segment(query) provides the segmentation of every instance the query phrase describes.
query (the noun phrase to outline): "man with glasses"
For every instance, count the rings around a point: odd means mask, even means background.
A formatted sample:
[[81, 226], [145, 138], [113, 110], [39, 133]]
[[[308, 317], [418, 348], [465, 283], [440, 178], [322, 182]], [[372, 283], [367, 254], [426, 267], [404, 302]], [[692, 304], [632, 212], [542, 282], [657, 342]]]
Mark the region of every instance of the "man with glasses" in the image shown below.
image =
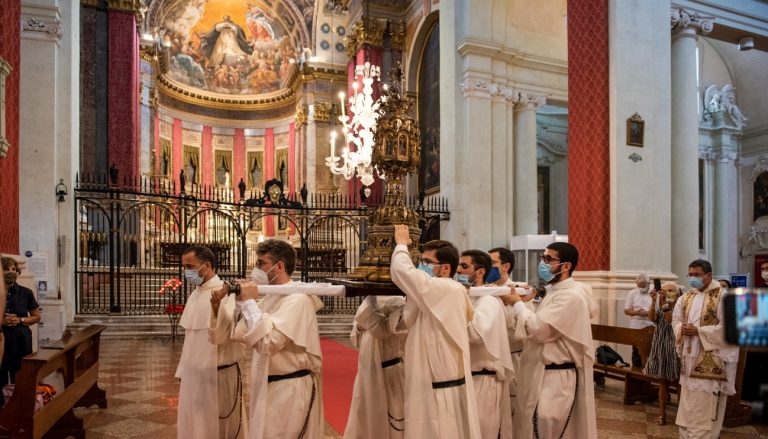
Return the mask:
[[234, 297], [227, 298], [220, 306], [232, 312], [223, 312], [217, 328], [209, 337], [209, 321], [214, 317], [210, 303], [213, 292], [222, 287], [223, 283], [214, 271], [215, 257], [209, 248], [197, 245], [188, 247], [181, 256], [185, 280], [195, 288], [188, 298], [179, 323], [185, 330], [184, 341], [176, 375], [180, 380], [177, 426], [177, 438], [229, 438], [242, 437], [243, 432], [242, 399], [242, 387], [237, 385], [241, 380], [239, 362], [244, 356], [244, 349], [241, 343], [231, 340], [228, 336], [233, 325]]
[[396, 246], [391, 258], [391, 276], [393, 281], [406, 295], [405, 321], [409, 331], [405, 347], [405, 438], [481, 438], [470, 365], [470, 355], [467, 326], [472, 321], [473, 311], [465, 287], [452, 279], [459, 263], [458, 249], [447, 241], [431, 241], [423, 245], [420, 267], [414, 267], [408, 247], [411, 243], [408, 225], [396, 225], [394, 235]]
[[677, 351], [681, 360], [680, 387], [680, 398], [676, 421], [680, 438], [718, 438], [721, 430], [728, 396], [735, 394], [735, 378], [740, 347], [727, 345], [724, 340], [724, 320], [722, 299], [724, 295], [718, 282], [713, 281], [711, 264], [707, 260], [697, 259], [690, 263], [688, 270], [688, 281], [692, 288], [677, 300], [672, 317], [672, 326], [676, 337]]
[[516, 436], [527, 438], [597, 438], [592, 366], [594, 362], [591, 327], [591, 319], [597, 315], [598, 307], [592, 296], [592, 289], [587, 285], [573, 280], [571, 276], [578, 263], [578, 250], [570, 243], [556, 242], [549, 245], [542, 256], [538, 271], [539, 276], [546, 284], [547, 293], [534, 312], [524, 306], [524, 301], [533, 299], [533, 294], [521, 298], [514, 292], [501, 298], [506, 304], [512, 305], [519, 322], [518, 327], [521, 333], [515, 334], [528, 340], [521, 359], [521, 368], [517, 373], [520, 386], [513, 421]]
[[[485, 439], [512, 438], [511, 414], [509, 394], [509, 382], [513, 374], [513, 369], [506, 329], [504, 306], [498, 297], [489, 295], [469, 297], [474, 310], [473, 318], [468, 327], [471, 366], [478, 412], [483, 414], [480, 419], [481, 437]], [[468, 250], [462, 252], [457, 272], [458, 282], [466, 282], [466, 286], [480, 287], [486, 283], [487, 274], [491, 269], [491, 257], [481, 250]]]

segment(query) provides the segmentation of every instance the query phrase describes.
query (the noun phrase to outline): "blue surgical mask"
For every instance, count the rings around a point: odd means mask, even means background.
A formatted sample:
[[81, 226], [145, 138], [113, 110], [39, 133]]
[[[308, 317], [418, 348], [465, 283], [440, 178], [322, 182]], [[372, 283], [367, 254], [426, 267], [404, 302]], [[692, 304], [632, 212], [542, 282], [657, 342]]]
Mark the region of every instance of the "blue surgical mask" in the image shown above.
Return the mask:
[[434, 271], [434, 264], [421, 262], [417, 267], [420, 270], [426, 273], [431, 277], [435, 276], [434, 275], [433, 273]]
[[491, 267], [491, 269], [488, 274], [486, 278], [486, 283], [494, 283], [500, 279], [501, 278], [500, 273], [500, 271], [498, 267]]
[[455, 280], [461, 284], [467, 287], [471, 286], [471, 283], [470, 276], [465, 274], [458, 274], [458, 272], [455, 276]]
[[[548, 264], [541, 260], [538, 266], [538, 276], [547, 283], [551, 282], [559, 273], [551, 273], [552, 265]], [[558, 265], [563, 265], [561, 264], [555, 264]]]
[[704, 282], [702, 278], [694, 276], [689, 276], [688, 281], [691, 286], [692, 287], [698, 290], [701, 290], [704, 286]]
[[203, 277], [199, 273], [199, 269], [195, 270], [196, 269], [185, 269], [184, 274], [186, 280], [193, 285], [198, 286], [203, 283]]

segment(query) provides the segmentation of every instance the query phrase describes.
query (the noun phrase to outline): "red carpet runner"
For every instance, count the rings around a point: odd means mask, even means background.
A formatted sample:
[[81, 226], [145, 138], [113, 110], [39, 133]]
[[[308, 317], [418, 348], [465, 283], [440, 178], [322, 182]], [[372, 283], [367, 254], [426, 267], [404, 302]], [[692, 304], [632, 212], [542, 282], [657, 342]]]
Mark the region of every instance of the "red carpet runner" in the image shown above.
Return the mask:
[[354, 382], [357, 371], [357, 351], [330, 339], [321, 338], [321, 347], [323, 358], [323, 392], [324, 414], [326, 421], [342, 436], [347, 422]]

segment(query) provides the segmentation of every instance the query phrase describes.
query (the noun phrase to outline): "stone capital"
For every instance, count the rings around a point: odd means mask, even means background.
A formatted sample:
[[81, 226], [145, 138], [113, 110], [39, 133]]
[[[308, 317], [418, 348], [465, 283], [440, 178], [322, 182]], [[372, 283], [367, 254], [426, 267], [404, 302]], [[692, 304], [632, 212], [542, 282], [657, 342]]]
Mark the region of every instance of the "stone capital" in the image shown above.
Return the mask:
[[708, 162], [710, 162], [716, 159], [716, 154], [714, 150], [710, 147], [700, 147], [699, 150], [699, 159], [704, 160]]
[[711, 16], [706, 16], [693, 12], [688, 11], [682, 8], [673, 7], [670, 11], [671, 27], [673, 34], [685, 35], [695, 37], [699, 35], [705, 35], [711, 32], [713, 29], [715, 17]]
[[62, 38], [63, 34], [59, 12], [58, 8], [54, 7], [32, 6], [25, 6], [22, 8], [21, 21], [21, 38], [53, 42], [58, 44]]
[[720, 163], [735, 163], [738, 157], [738, 155], [736, 151], [726, 149], [722, 149], [714, 152], [714, 159]]
[[526, 92], [516, 91], [512, 100], [515, 110], [535, 110], [546, 104], [546, 97], [541, 95], [536, 95]]

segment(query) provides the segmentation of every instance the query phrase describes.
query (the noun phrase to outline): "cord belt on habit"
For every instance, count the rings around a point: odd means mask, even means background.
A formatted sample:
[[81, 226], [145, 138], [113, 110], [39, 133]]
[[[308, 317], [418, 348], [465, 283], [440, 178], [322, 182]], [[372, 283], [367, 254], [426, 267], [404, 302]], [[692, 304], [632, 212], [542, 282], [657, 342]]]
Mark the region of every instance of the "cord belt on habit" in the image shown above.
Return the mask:
[[460, 386], [465, 384], [465, 378], [463, 377], [455, 380], [436, 382], [432, 382], [432, 389], [440, 389]]
[[387, 368], [398, 364], [402, 362], [402, 359], [399, 357], [395, 357], [397, 358], [392, 358], [392, 359], [381, 362], [381, 367], [383, 368]]
[[225, 365], [217, 366], [217, 371], [219, 371], [230, 368], [231, 367], [235, 366], [239, 363], [236, 362], [228, 365]]
[[481, 369], [483, 370], [476, 371], [472, 371], [471, 374], [472, 376], [485, 375], [496, 375], [496, 372], [491, 370], [485, 369]]
[[308, 375], [311, 373], [310, 370], [305, 369], [299, 370], [288, 374], [280, 375], [268, 375], [268, 382], [272, 382], [303, 377]]
[[570, 363], [554, 364], [549, 364], [545, 365], [545, 370], [562, 370], [577, 369], [575, 363], [571, 362]]

